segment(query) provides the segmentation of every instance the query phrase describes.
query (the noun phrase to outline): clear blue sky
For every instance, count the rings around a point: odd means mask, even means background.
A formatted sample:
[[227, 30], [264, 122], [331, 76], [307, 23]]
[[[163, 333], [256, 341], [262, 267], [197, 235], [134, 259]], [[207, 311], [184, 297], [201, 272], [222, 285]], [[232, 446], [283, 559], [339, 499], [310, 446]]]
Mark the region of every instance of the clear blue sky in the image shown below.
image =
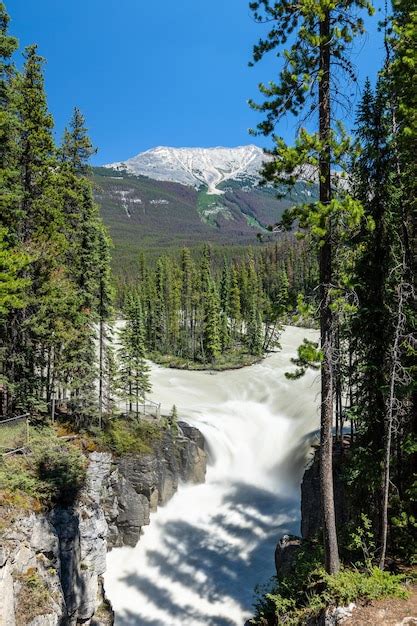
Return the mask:
[[[139, 152], [158, 145], [183, 146], [234, 146], [254, 142], [264, 147], [269, 142], [264, 138], [250, 138], [247, 128], [255, 125], [259, 117], [247, 107], [247, 98], [256, 98], [258, 81], [274, 79], [277, 60], [272, 56], [254, 68], [248, 68], [252, 45], [266, 31], [254, 22], [248, 7], [249, 0], [131, 0], [4, 0], [12, 19], [11, 32], [19, 38], [21, 46], [37, 42], [41, 54], [47, 58], [46, 83], [49, 105], [56, 121], [56, 132], [59, 137], [75, 105], [85, 113], [92, 138], [99, 151], [94, 163], [104, 163], [129, 158]], [[368, 74], [373, 79], [383, 59], [383, 48], [376, 16], [367, 22], [369, 33], [356, 50], [354, 57], [361, 79]], [[289, 139], [295, 129], [291, 119], [279, 126], [278, 133]]]

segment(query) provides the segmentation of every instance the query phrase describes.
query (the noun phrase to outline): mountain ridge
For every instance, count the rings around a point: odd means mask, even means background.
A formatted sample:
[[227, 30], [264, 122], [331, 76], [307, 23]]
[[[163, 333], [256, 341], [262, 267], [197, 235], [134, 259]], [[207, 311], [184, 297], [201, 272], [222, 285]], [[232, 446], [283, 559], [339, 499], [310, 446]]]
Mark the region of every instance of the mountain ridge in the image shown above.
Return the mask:
[[129, 159], [104, 165], [104, 167], [119, 171], [124, 171], [137, 176], [145, 176], [154, 180], [167, 181], [183, 184], [199, 189], [206, 186], [208, 195], [223, 195], [225, 191], [219, 187], [228, 181], [239, 181], [248, 180], [252, 186], [261, 179], [260, 172], [263, 164], [269, 157], [262, 149], [252, 144], [232, 148], [221, 146], [208, 148], [196, 147], [189, 148], [185, 147], [175, 148], [167, 146], [160, 146], [144, 151]]

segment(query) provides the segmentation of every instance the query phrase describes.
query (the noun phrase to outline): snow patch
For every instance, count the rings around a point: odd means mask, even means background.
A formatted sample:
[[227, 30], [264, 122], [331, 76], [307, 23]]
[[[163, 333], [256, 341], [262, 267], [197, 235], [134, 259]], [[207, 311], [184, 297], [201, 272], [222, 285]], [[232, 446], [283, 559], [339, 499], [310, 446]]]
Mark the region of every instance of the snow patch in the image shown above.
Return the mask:
[[254, 145], [231, 148], [220, 147], [214, 148], [182, 148], [158, 147], [139, 154], [127, 161], [110, 164], [105, 167], [127, 172], [137, 175], [143, 175], [153, 179], [181, 183], [198, 189], [203, 186], [208, 188], [207, 194], [220, 195], [224, 193], [218, 186], [228, 180], [240, 180], [251, 178], [257, 181], [260, 177], [259, 173], [264, 162], [269, 158], [262, 149]]

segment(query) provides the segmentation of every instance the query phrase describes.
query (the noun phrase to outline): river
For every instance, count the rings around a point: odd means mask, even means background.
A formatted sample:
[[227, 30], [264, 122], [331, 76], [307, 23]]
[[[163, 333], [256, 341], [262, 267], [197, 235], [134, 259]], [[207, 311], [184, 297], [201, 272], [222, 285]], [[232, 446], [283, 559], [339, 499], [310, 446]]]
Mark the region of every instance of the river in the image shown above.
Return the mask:
[[318, 424], [318, 372], [309, 371], [301, 380], [288, 381], [283, 374], [291, 368], [290, 360], [304, 337], [315, 339], [316, 331], [287, 327], [281, 338], [282, 350], [269, 356], [262, 362], [251, 367], [220, 373], [181, 371], [152, 366], [153, 399], [161, 403], [167, 413], [175, 402], [180, 418], [201, 429], [206, 439], [209, 456], [209, 464], [205, 484], [194, 486], [183, 485], [167, 505], [158, 509], [136, 547], [115, 549], [109, 553], [105, 578], [105, 589], [114, 609], [116, 626], [242, 626], [251, 613], [255, 586], [266, 582], [274, 572], [274, 548], [281, 534], [299, 532], [300, 480]]

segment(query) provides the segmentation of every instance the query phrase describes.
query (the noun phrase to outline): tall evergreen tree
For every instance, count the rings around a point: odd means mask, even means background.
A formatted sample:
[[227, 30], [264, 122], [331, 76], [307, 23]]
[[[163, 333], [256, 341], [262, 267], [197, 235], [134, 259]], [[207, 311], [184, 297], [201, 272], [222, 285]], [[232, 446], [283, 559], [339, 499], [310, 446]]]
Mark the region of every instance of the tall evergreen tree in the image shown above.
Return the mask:
[[89, 170], [89, 160], [92, 155], [96, 153], [96, 149], [94, 148], [88, 135], [84, 117], [79, 109], [75, 107], [70, 123], [69, 128], [65, 128], [62, 144], [59, 153], [60, 158], [64, 163], [68, 163], [74, 173], [78, 176], [82, 176], [88, 174]]
[[149, 371], [149, 367], [146, 362], [145, 341], [145, 334], [143, 322], [141, 302], [136, 294], [131, 294], [127, 303], [125, 327], [120, 332], [119, 362], [118, 387], [120, 397], [126, 401], [129, 408], [129, 412], [134, 412], [138, 418], [140, 411], [140, 404], [145, 403], [146, 395], [151, 389]]
[[206, 296], [204, 311], [204, 327], [202, 344], [204, 357], [210, 361], [215, 361], [221, 353], [220, 326], [220, 305], [216, 286], [213, 281], [210, 281], [209, 290]]
[[258, 133], [265, 135], [273, 134], [276, 123], [289, 112], [296, 115], [301, 113], [309, 99], [318, 117], [318, 133], [311, 134], [302, 128], [297, 137], [295, 147], [288, 147], [282, 139], [275, 137], [274, 160], [265, 165], [264, 176], [278, 185], [295, 183], [299, 168], [307, 165], [317, 168], [319, 188], [319, 202], [305, 204], [287, 213], [287, 224], [298, 218], [301, 227], [309, 227], [319, 242], [320, 288], [320, 328], [323, 357], [321, 373], [321, 440], [320, 481], [326, 570], [332, 574], [339, 570], [339, 560], [334, 507], [332, 457], [332, 432], [334, 389], [333, 363], [335, 355], [334, 346], [334, 325], [332, 299], [333, 271], [332, 262], [333, 254], [332, 243], [335, 218], [343, 213], [353, 226], [360, 218], [360, 206], [347, 196], [341, 201], [334, 198], [331, 176], [331, 167], [341, 163], [349, 144], [343, 133], [338, 137], [341, 127], [334, 124], [334, 112], [337, 95], [332, 68], [337, 64], [352, 74], [353, 69], [347, 56], [353, 38], [363, 31], [363, 20], [355, 15], [356, 9], [365, 9], [372, 13], [371, 4], [366, 0], [320, 0], [310, 3], [303, 3], [301, 11], [298, 1], [280, 2], [264, 0], [250, 3], [256, 20], [272, 22], [273, 26], [268, 35], [254, 47], [253, 61], [258, 62], [270, 51], [285, 46], [290, 36], [290, 42], [283, 55], [283, 64], [279, 73], [279, 82], [259, 86], [265, 101], [259, 105], [252, 102], [253, 108], [266, 114], [264, 119], [258, 126]]

